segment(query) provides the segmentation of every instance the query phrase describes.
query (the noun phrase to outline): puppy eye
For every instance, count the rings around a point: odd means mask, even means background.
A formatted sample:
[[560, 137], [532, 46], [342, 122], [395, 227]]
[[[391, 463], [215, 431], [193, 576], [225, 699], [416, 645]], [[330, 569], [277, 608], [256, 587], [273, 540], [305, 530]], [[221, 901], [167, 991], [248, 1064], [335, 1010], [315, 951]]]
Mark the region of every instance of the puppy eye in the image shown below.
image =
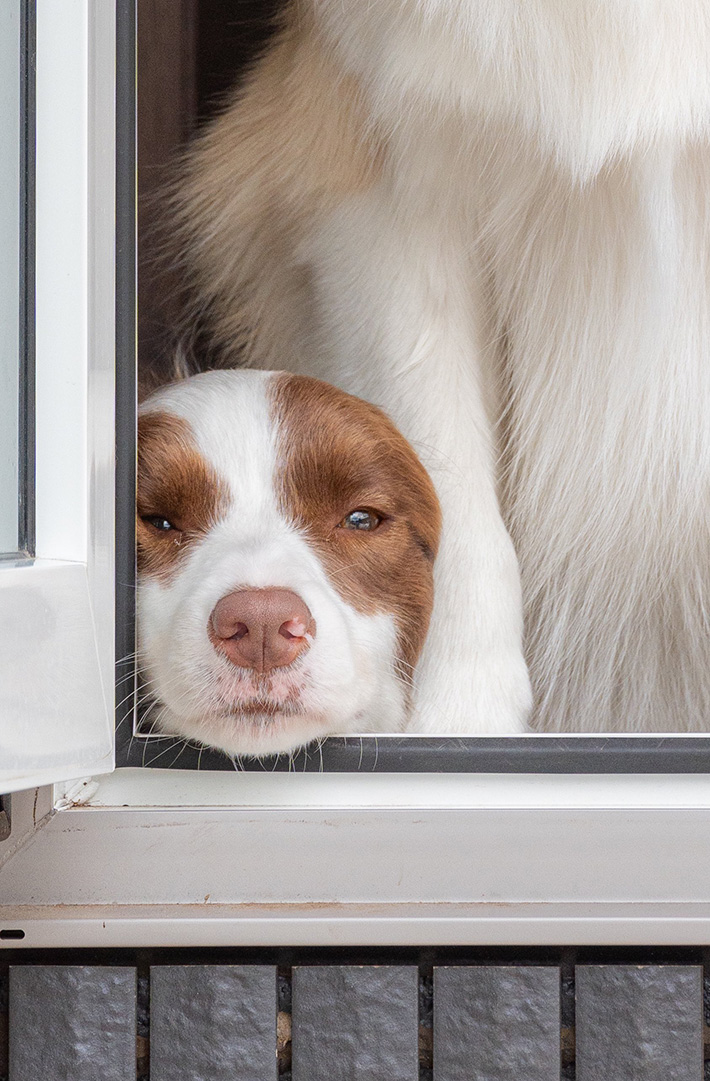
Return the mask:
[[177, 529], [169, 520], [161, 516], [146, 516], [141, 519], [155, 529], [161, 532], [173, 531]]
[[382, 522], [382, 517], [372, 510], [362, 508], [358, 508], [350, 512], [339, 524], [339, 528], [363, 531], [374, 531]]

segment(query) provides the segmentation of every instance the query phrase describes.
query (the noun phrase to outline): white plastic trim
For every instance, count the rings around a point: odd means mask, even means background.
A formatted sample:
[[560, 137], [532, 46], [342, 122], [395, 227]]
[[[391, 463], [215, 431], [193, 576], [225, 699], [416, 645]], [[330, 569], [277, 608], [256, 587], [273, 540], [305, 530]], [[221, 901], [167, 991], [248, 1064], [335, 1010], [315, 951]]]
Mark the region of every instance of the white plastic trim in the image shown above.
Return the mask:
[[36, 291], [36, 560], [0, 565], [0, 793], [113, 768], [114, 553], [114, 156], [115, 12], [112, 0], [37, 0]]
[[[100, 781], [91, 804], [52, 813], [29, 841], [11, 848], [0, 873], [0, 922], [25, 930], [24, 945], [104, 944], [455, 943], [702, 943], [710, 939], [710, 865], [705, 856], [710, 823], [710, 781], [696, 776], [344, 775], [160, 775], [163, 806], [141, 807], [142, 771], [121, 771]], [[192, 805], [176, 804], [190, 788]], [[23, 836], [21, 823], [13, 815], [13, 829]]]
[[527, 905], [483, 905], [337, 906], [281, 906], [264, 910], [256, 906], [117, 906], [99, 910], [82, 907], [0, 909], [0, 929], [23, 930], [23, 940], [0, 941], [0, 946], [33, 948], [70, 947], [302, 946], [513, 945], [693, 945], [707, 943], [710, 924], [710, 905], [617, 904], [588, 906], [569, 904]]

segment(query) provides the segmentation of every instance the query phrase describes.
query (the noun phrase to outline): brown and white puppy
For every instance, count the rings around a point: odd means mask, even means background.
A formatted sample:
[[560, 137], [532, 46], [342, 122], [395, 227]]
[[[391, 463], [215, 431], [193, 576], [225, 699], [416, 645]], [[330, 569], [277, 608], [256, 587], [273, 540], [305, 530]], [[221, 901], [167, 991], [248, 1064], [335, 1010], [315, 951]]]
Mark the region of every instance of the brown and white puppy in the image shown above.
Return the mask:
[[140, 661], [148, 685], [161, 707], [157, 712], [160, 728], [240, 755], [285, 752], [326, 734], [360, 731], [397, 731], [406, 725], [414, 668], [424, 643], [433, 603], [433, 563], [439, 539], [440, 511], [431, 481], [411, 447], [381, 410], [315, 379], [276, 372], [222, 371], [201, 374], [163, 389], [142, 404], [139, 420], [137, 526], [139, 579], [138, 622]]

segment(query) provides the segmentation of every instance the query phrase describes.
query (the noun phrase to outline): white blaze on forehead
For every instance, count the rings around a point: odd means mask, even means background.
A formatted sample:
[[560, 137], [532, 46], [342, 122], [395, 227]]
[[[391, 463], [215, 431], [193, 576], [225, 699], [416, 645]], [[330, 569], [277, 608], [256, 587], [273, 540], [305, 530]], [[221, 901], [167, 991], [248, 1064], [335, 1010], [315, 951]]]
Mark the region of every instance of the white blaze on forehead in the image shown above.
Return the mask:
[[189, 423], [198, 451], [226, 486], [231, 497], [230, 517], [235, 509], [241, 508], [251, 523], [268, 514], [277, 515], [274, 482], [276, 459], [276, 436], [268, 398], [268, 387], [275, 373], [251, 370], [239, 371], [229, 370], [202, 373], [182, 383], [176, 383], [156, 393], [145, 403], [142, 412], [166, 411], [175, 414]]
[[228, 496], [224, 513], [194, 550], [190, 568], [186, 569], [175, 584], [174, 597], [190, 592], [194, 598], [202, 597], [212, 605], [223, 595], [236, 588], [280, 587], [295, 590], [309, 604], [316, 603], [324, 587], [333, 592], [321, 563], [306, 538], [279, 506], [276, 491], [278, 428], [269, 393], [270, 384], [281, 374], [255, 370], [206, 372], [163, 389], [146, 403], [146, 411], [167, 411], [188, 422], [196, 449], [224, 486]]

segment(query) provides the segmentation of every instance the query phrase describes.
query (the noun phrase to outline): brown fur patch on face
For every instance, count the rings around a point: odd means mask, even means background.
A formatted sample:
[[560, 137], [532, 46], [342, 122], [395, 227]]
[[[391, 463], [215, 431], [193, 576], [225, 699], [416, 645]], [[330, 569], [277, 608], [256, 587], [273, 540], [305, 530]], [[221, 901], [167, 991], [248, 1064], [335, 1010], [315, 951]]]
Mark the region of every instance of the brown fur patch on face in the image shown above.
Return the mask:
[[[394, 615], [399, 633], [399, 656], [409, 677], [424, 644], [433, 603], [433, 563], [439, 540], [441, 521], [439, 505], [432, 482], [410, 445], [381, 410], [313, 378], [283, 375], [273, 382], [272, 399], [279, 430], [279, 475], [276, 484], [283, 511], [304, 531], [317, 549], [335, 588], [360, 613], [388, 612]], [[383, 520], [373, 532], [342, 528], [339, 524], [353, 509], [375, 510]]]
[[[140, 573], [169, 580], [189, 550], [219, 519], [227, 505], [226, 489], [215, 472], [199, 454], [188, 422], [164, 411], [140, 415], [138, 423], [137, 502], [136, 528], [138, 569]], [[146, 520], [152, 517], [166, 519], [174, 528], [163, 531]]]

